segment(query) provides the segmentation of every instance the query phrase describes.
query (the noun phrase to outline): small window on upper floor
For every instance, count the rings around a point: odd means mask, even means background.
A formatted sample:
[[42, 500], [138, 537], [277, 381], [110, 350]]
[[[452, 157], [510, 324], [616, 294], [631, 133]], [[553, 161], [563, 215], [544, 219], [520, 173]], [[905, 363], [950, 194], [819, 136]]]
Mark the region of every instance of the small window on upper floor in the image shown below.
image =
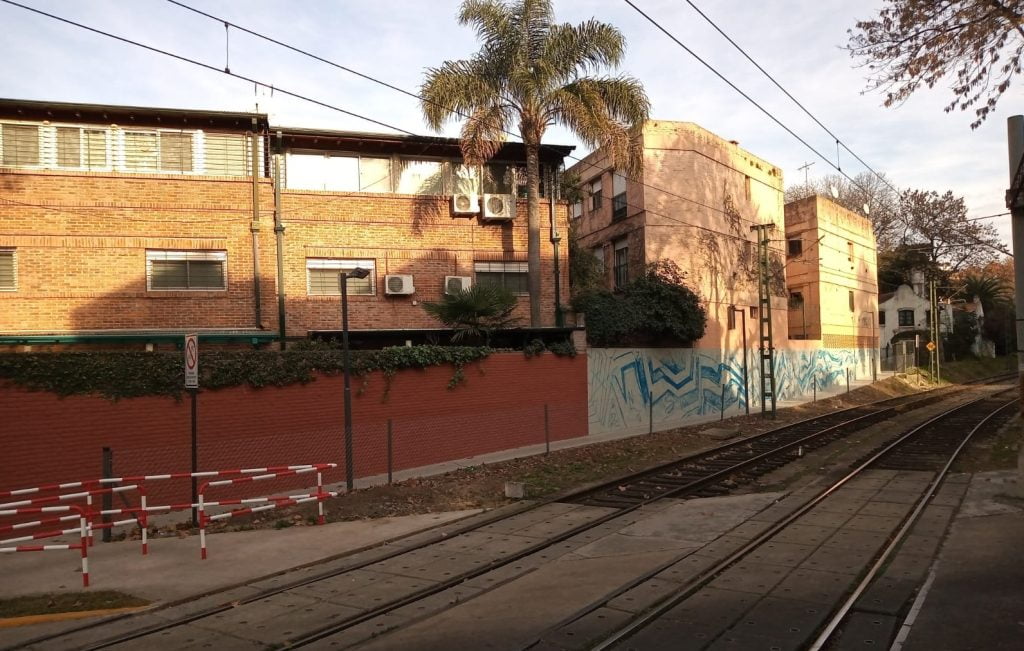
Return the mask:
[[734, 330], [736, 327], [736, 307], [732, 305], [727, 307], [727, 330]]
[[878, 325], [883, 325], [883, 327], [886, 323], [886, 313], [883, 309], [883, 311], [879, 311], [878, 318]]
[[627, 181], [626, 177], [618, 173], [613, 173], [612, 220], [624, 219], [627, 215]]
[[77, 127], [62, 127], [56, 127], [57, 149], [56, 165], [61, 168], [80, 169], [86, 170], [109, 169], [108, 133], [106, 129], [92, 129]]
[[573, 203], [571, 209], [571, 217], [574, 219], [581, 217], [583, 212], [583, 206], [582, 201], [578, 201]]
[[802, 255], [803, 250], [802, 247], [802, 239], [800, 238], [787, 239], [787, 257], [793, 257]]
[[218, 176], [248, 176], [251, 169], [251, 154], [250, 137], [241, 134], [219, 133], [205, 133], [203, 150], [204, 170], [206, 174]]
[[400, 159], [398, 163], [396, 192], [401, 194], [440, 195], [445, 193], [445, 165], [443, 161], [435, 160]]
[[913, 309], [902, 309], [898, 311], [898, 325], [902, 327], [909, 327], [915, 325], [915, 315]]
[[602, 204], [602, 185], [600, 179], [592, 181], [589, 185], [590, 203], [590, 210], [595, 211], [600, 209]]
[[5, 166], [38, 166], [40, 162], [40, 129], [38, 125], [5, 124], [0, 125], [0, 159]]
[[147, 271], [147, 289], [151, 291], [174, 290], [226, 290], [226, 265], [227, 253], [223, 251], [183, 251], [149, 250], [146, 253]]
[[13, 249], [0, 249], [0, 291], [4, 291], [8, 292], [17, 290], [17, 264], [16, 251]]

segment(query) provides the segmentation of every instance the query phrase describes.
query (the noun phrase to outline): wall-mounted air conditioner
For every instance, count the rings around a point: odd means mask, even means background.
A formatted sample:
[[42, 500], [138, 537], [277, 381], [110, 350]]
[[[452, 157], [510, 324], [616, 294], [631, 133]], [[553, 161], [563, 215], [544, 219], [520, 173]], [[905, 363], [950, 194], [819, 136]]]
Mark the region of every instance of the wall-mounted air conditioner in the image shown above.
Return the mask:
[[452, 212], [455, 214], [476, 214], [480, 212], [479, 199], [478, 195], [474, 193], [462, 193], [452, 195]]
[[453, 295], [472, 286], [472, 278], [468, 276], [446, 276], [444, 290], [446, 294]]
[[413, 283], [413, 275], [387, 275], [385, 278], [385, 288], [386, 294], [393, 295], [406, 295], [413, 294], [415, 290]]
[[483, 211], [482, 218], [490, 220], [511, 220], [515, 214], [515, 199], [514, 195], [508, 194], [483, 194]]

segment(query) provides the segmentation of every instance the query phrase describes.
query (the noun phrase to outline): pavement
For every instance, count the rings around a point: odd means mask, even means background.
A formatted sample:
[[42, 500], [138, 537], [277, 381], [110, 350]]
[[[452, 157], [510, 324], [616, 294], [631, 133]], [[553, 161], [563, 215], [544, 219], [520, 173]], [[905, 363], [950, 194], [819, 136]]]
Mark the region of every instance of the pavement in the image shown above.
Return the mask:
[[1024, 563], [1020, 560], [1024, 538], [1024, 500], [1016, 497], [1018, 471], [999, 471], [975, 474], [948, 536], [922, 590], [898, 636], [894, 651], [975, 650], [1016, 650], [1024, 647]]

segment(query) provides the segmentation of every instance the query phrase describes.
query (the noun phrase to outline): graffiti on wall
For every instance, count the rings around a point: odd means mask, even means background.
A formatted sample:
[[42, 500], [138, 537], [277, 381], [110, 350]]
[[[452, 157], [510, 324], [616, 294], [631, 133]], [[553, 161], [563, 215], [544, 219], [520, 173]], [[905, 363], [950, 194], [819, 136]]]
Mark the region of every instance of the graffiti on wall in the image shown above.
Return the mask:
[[[661, 430], [710, 419], [722, 414], [735, 415], [746, 408], [748, 394], [751, 409], [760, 409], [760, 372], [757, 349], [747, 352], [747, 388], [744, 387], [743, 352], [712, 349], [651, 348], [647, 349], [591, 348], [588, 352], [588, 377], [589, 422], [591, 435], [623, 430], [632, 431]], [[778, 401], [810, 399], [813, 392], [844, 385], [849, 371], [851, 379], [866, 378], [871, 374], [871, 349], [818, 349], [775, 351], [776, 396]]]

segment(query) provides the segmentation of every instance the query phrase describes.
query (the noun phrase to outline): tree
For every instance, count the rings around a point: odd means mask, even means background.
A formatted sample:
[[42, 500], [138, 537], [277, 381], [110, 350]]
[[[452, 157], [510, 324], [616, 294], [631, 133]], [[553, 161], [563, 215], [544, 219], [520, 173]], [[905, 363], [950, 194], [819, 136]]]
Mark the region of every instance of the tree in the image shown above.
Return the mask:
[[885, 107], [898, 106], [910, 97], [922, 84], [929, 89], [951, 76], [954, 99], [943, 109], [947, 112], [974, 108], [975, 119], [971, 124], [972, 129], [977, 128], [994, 108], [1015, 75], [1021, 72], [1021, 57], [1024, 50], [1024, 0], [887, 0], [875, 19], [857, 22], [854, 30], [849, 30], [850, 39], [847, 48], [853, 58], [860, 59], [872, 73], [868, 80], [868, 89], [885, 92]]
[[[894, 227], [898, 216], [899, 206], [899, 194], [884, 177], [870, 172], [862, 172], [854, 177], [853, 181], [844, 176], [836, 174], [829, 175], [787, 188], [785, 192], [785, 199], [787, 203], [815, 195], [826, 197], [847, 209], [869, 219], [872, 224], [878, 250], [891, 250], [897, 243]], [[839, 197], [833, 195], [833, 188]]]
[[592, 19], [578, 25], [555, 24], [551, 0], [463, 0], [458, 17], [459, 24], [473, 26], [483, 46], [472, 58], [445, 62], [436, 68], [429, 68], [421, 90], [421, 107], [429, 127], [439, 131], [450, 118], [465, 117], [460, 137], [463, 156], [469, 164], [481, 164], [497, 152], [507, 132], [517, 127], [526, 149], [528, 216], [528, 281], [532, 325], [540, 326], [540, 293], [539, 151], [546, 128], [559, 123], [574, 131], [587, 146], [607, 148], [614, 165], [632, 174], [640, 165], [640, 150], [630, 131], [647, 120], [651, 105], [640, 83], [629, 75], [590, 77], [586, 74], [619, 65], [625, 48], [625, 39], [616, 27]]
[[941, 195], [934, 191], [908, 190], [901, 193], [899, 215], [895, 227], [904, 245], [924, 251], [933, 267], [940, 267], [949, 272], [956, 272], [966, 267], [981, 265], [993, 260], [999, 253], [1008, 254], [1002, 244], [994, 226], [977, 221], [967, 221], [967, 209], [962, 197], [955, 197], [950, 190]]
[[605, 289], [592, 289], [576, 295], [573, 299], [573, 308], [586, 316], [588, 341], [597, 346], [634, 345], [689, 345], [703, 336], [706, 325], [706, 312], [696, 294], [686, 286], [684, 274], [675, 263], [669, 260], [661, 260], [647, 265], [643, 274], [615, 293]]
[[519, 321], [511, 315], [517, 304], [517, 299], [511, 292], [503, 287], [485, 284], [475, 284], [454, 294], [446, 294], [440, 302], [424, 302], [423, 307], [426, 312], [454, 330], [452, 341], [459, 342], [467, 338], [489, 344], [491, 334], [494, 330], [510, 327]]
[[1012, 303], [1012, 291], [1009, 285], [998, 276], [974, 270], [969, 270], [961, 275], [954, 283], [958, 285], [962, 285], [963, 289], [959, 293], [969, 301], [976, 297], [979, 299], [986, 314], [997, 305], [1007, 305]]

